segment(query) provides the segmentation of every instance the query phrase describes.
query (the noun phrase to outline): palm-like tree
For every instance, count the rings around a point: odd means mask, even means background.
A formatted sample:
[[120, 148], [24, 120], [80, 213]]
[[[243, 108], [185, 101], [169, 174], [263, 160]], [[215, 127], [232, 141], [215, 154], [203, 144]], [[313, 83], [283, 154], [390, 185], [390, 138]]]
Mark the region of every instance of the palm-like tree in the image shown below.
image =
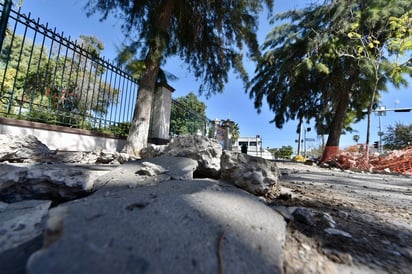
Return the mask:
[[126, 145], [124, 149], [129, 154], [138, 154], [141, 148], [146, 147], [148, 134], [152, 100], [158, 73], [161, 65], [167, 57], [176, 55], [182, 58], [189, 66], [195, 77], [203, 81], [199, 90], [209, 95], [216, 92], [221, 92], [228, 79], [228, 73], [231, 68], [239, 73], [242, 79], [247, 82], [247, 75], [242, 63], [243, 54], [241, 49], [246, 45], [249, 49], [249, 57], [256, 57], [259, 53], [256, 35], [258, 14], [262, 11], [264, 2], [271, 11], [273, 5], [273, 0], [243, 0], [235, 1], [225, 0], [217, 1], [201, 0], [197, 1], [177, 0], [143, 1], [105, 0], [90, 0], [86, 7], [92, 15], [95, 11], [102, 12], [104, 20], [111, 12], [124, 21], [123, 29], [130, 41], [130, 45], [138, 49], [144, 60], [145, 69], [141, 76], [138, 95], [133, 118]]
[[[317, 129], [326, 129], [328, 137], [322, 160], [327, 160], [337, 152], [342, 131], [348, 124], [349, 117], [354, 117], [351, 122], [364, 118], [363, 109], [372, 107], [378, 100], [380, 91], [385, 91], [387, 82], [403, 83], [401, 72], [397, 74], [389, 73], [391, 58], [382, 58], [381, 53], [393, 53], [386, 48], [393, 35], [388, 25], [389, 18], [401, 15], [412, 8], [412, 2], [405, 0], [392, 1], [376, 0], [353, 1], [339, 0], [325, 0], [322, 4], [310, 6], [303, 10], [296, 10], [277, 15], [275, 19], [284, 23], [276, 26], [268, 35], [264, 45], [265, 52], [259, 62], [249, 95], [255, 100], [255, 107], [260, 110], [264, 98], [268, 100], [269, 107], [275, 114], [273, 121], [279, 129], [289, 120], [315, 120]], [[366, 39], [353, 39], [355, 35]], [[382, 61], [385, 65], [373, 66]], [[364, 48], [362, 42], [369, 41]]]
[[359, 135], [355, 135], [354, 134], [353, 139], [356, 143], [357, 145], [359, 140], [360, 140], [360, 136]]

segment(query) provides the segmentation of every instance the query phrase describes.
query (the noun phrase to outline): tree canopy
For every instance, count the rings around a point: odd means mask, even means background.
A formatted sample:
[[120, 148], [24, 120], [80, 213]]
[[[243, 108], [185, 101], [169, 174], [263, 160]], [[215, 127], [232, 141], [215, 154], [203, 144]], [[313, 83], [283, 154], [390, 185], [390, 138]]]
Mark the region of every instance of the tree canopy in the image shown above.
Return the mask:
[[[69, 126], [81, 124], [86, 125], [90, 122], [84, 120], [87, 112], [93, 111], [97, 115], [102, 115], [106, 113], [110, 104], [115, 103], [119, 90], [104, 81], [97, 81], [105, 71], [104, 67], [97, 64], [92, 59], [99, 56], [100, 51], [104, 49], [103, 43], [97, 37], [81, 35], [78, 41], [78, 49], [70, 55], [62, 55], [58, 48], [47, 48], [24, 36], [15, 34], [12, 39], [12, 34], [8, 31], [3, 43], [3, 48], [0, 54], [0, 80], [2, 84], [0, 88], [0, 98], [6, 96], [10, 98], [10, 109], [0, 109], [0, 111], [13, 111], [13, 106], [23, 107], [28, 110], [26, 119]], [[79, 53], [84, 50], [88, 52], [88, 59]], [[71, 114], [79, 114], [73, 118]]]
[[290, 159], [294, 151], [292, 146], [288, 145], [289, 146], [283, 146], [279, 148], [271, 148], [267, 150], [271, 153], [275, 159]]
[[387, 131], [383, 136], [384, 147], [387, 149], [402, 149], [407, 147], [412, 146], [412, 124], [406, 125], [403, 124], [398, 122], [395, 126], [388, 126]]
[[[321, 5], [312, 5], [302, 10], [293, 10], [275, 16], [273, 20], [280, 23], [268, 34], [263, 46], [264, 54], [260, 59], [249, 91], [250, 97], [254, 99], [255, 106], [259, 111], [265, 98], [275, 115], [272, 121], [279, 129], [289, 120], [314, 120], [318, 131], [328, 134], [326, 146], [334, 149], [338, 147], [342, 130], [353, 122], [364, 117], [364, 109], [374, 105], [379, 100], [379, 92], [386, 90], [386, 85], [389, 79], [396, 84], [406, 84], [401, 74], [407, 70], [402, 70], [398, 79], [391, 77], [389, 64], [396, 62], [388, 56], [396, 51], [388, 51], [388, 44], [394, 34], [388, 26], [389, 18], [402, 16], [412, 8], [412, 3], [408, 1], [365, 0], [359, 1], [327, 0]], [[373, 47], [368, 43], [366, 47], [361, 46], [366, 41], [372, 42]], [[373, 67], [374, 62], [380, 62], [378, 67]], [[361, 39], [354, 39], [355, 32]], [[372, 96], [375, 90], [377, 96]], [[369, 58], [364, 59], [366, 53]]]
[[197, 96], [191, 91], [188, 95], [176, 98], [175, 102], [172, 105], [171, 111], [170, 126], [172, 135], [179, 135], [196, 134], [198, 130], [204, 133], [208, 126], [208, 120], [206, 116], [206, 104], [198, 100]]
[[141, 148], [146, 147], [149, 128], [150, 114], [150, 109], [158, 73], [161, 65], [169, 56], [179, 56], [188, 66], [193, 75], [202, 82], [198, 91], [207, 95], [223, 91], [224, 84], [228, 81], [228, 73], [232, 68], [246, 83], [248, 79], [246, 71], [243, 66], [244, 52], [253, 59], [260, 55], [256, 35], [258, 24], [258, 16], [263, 10], [263, 5], [267, 6], [270, 11], [273, 5], [273, 0], [248, 0], [230, 1], [226, 0], [216, 1], [203, 0], [197, 1], [175, 0], [149, 1], [97, 0], [90, 0], [86, 7], [90, 14], [100, 11], [103, 20], [110, 15], [117, 17], [123, 23], [122, 27], [131, 48], [135, 48], [145, 62], [145, 70], [140, 79], [139, 94], [131, 127], [124, 151], [133, 154], [138, 154]]

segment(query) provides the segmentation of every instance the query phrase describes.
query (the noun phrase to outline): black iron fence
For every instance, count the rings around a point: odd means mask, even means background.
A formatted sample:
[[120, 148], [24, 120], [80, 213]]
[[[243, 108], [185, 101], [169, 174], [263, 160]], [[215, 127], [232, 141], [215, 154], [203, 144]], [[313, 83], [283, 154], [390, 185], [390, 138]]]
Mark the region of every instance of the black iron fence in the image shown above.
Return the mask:
[[[45, 25], [41, 24], [39, 19], [35, 19], [11, 8], [11, 0], [0, 2], [0, 116], [90, 130], [122, 136], [126, 136], [132, 119], [138, 90], [138, 81], [115, 65], [99, 56], [99, 41], [91, 37], [86, 37], [73, 41]], [[190, 134], [201, 134], [205, 136], [213, 136], [213, 122], [198, 113], [172, 99], [172, 108], [170, 130], [170, 136]]]
[[119, 135], [123, 135], [132, 117], [138, 90], [138, 81], [108, 61], [100, 57], [98, 41], [92, 37], [83, 37], [79, 40], [73, 41], [45, 25], [27, 15], [8, 8], [9, 0], [0, 5], [3, 23], [0, 32], [4, 34], [0, 50], [0, 116], [84, 129], [95, 130]]
[[200, 135], [210, 137], [214, 137], [214, 122], [208, 119], [206, 116], [202, 115], [174, 99], [172, 102], [170, 124], [170, 133], [171, 137], [182, 135]]

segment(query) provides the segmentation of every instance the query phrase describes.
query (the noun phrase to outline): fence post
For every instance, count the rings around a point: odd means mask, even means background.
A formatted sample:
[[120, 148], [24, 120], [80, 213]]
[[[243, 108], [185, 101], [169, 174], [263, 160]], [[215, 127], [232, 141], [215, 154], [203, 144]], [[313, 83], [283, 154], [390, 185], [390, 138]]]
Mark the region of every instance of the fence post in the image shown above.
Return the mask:
[[4, 41], [6, 33], [8, 21], [10, 15], [12, 4], [12, 0], [5, 0], [1, 16], [0, 25], [0, 52], [2, 49], [3, 41]]
[[170, 138], [169, 134], [170, 126], [170, 122], [172, 99], [172, 93], [175, 89], [166, 84], [157, 86], [155, 90], [153, 101], [152, 110], [152, 114], [150, 127], [151, 127], [149, 139], [149, 142], [159, 145], [168, 143]]
[[228, 120], [223, 121], [223, 128], [225, 128], [224, 143], [224, 149], [227, 150], [231, 151], [232, 149], [232, 131], [234, 124], [234, 122], [228, 119]]

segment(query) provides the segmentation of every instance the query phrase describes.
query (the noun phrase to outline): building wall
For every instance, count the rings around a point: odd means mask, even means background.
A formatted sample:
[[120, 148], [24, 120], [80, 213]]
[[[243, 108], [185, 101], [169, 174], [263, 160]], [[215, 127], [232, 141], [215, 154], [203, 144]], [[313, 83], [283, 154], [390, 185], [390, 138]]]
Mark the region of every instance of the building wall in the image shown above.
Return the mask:
[[267, 150], [262, 148], [262, 140], [260, 136], [255, 136], [251, 137], [240, 137], [237, 141], [233, 146], [233, 151], [241, 151], [241, 145], [246, 144], [248, 148], [247, 153], [248, 155], [260, 157], [267, 159], [273, 159], [273, 155], [268, 151]]

